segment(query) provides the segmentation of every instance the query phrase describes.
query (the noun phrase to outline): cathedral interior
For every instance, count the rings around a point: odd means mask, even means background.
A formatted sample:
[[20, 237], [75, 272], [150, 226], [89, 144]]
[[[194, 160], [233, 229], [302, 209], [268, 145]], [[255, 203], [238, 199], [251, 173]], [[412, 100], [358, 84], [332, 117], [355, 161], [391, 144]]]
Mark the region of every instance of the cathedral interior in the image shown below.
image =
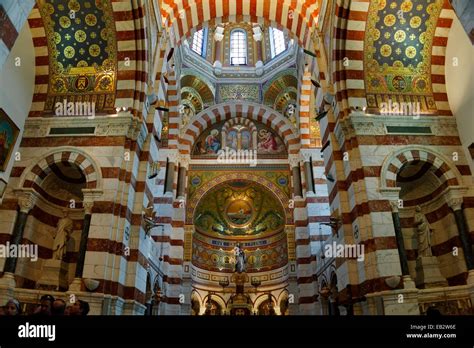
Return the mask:
[[91, 315], [422, 315], [433, 309], [445, 315], [474, 314], [474, 64], [474, 2], [466, 0], [0, 0], [0, 305], [15, 297], [28, 315], [46, 293], [66, 301], [72, 296], [89, 302]]

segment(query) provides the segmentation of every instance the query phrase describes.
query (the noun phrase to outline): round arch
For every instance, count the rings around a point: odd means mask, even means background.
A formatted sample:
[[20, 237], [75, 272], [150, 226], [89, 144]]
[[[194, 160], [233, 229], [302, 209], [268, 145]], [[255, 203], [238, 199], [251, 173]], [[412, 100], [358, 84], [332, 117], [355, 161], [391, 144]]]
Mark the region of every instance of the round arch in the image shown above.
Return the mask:
[[397, 175], [405, 164], [415, 161], [423, 161], [431, 164], [435, 169], [434, 174], [439, 178], [441, 183], [447, 182], [448, 186], [457, 186], [462, 184], [462, 177], [456, 166], [443, 155], [433, 150], [433, 149], [420, 146], [408, 146], [393, 152], [386, 157], [382, 165], [381, 171], [380, 184], [380, 189], [391, 188], [396, 188], [396, 183]]
[[19, 184], [19, 188], [25, 188], [32, 187], [35, 185], [40, 185], [49, 173], [53, 172], [54, 166], [59, 163], [66, 163], [75, 164], [84, 174], [86, 181], [86, 189], [98, 189], [102, 187], [102, 178], [100, 168], [97, 163], [93, 160], [91, 156], [84, 151], [74, 147], [63, 146], [46, 153], [24, 170], [20, 178]]
[[283, 140], [287, 148], [288, 153], [298, 153], [299, 149], [299, 134], [291, 122], [286, 118], [276, 111], [263, 105], [251, 102], [228, 102], [217, 104], [200, 112], [199, 114], [195, 115], [184, 129], [180, 138], [179, 147], [181, 154], [190, 154], [194, 143], [202, 132], [209, 127], [216, 123], [236, 117], [246, 117], [257, 122], [262, 123], [275, 130]]
[[204, 308], [204, 311], [207, 302], [209, 298], [210, 297], [212, 301], [216, 302], [221, 308], [222, 311], [225, 311], [227, 307], [226, 300], [225, 302], [224, 298], [219, 295], [215, 293], [211, 293], [213, 294], [207, 294], [202, 300], [202, 308]]
[[310, 37], [316, 26], [319, 12], [318, 2], [309, 0], [299, 0], [283, 3], [278, 0], [237, 0], [222, 4], [220, 0], [191, 0], [187, 1], [181, 0], [177, 0], [171, 3], [167, 3], [163, 2], [162, 10], [164, 11], [163, 20], [164, 26], [172, 29], [175, 44], [178, 45], [185, 37], [189, 36], [193, 28], [197, 27], [204, 22], [215, 19], [224, 22], [231, 16], [236, 18], [236, 20], [242, 20], [254, 22], [276, 23], [277, 27], [286, 28], [296, 36], [301, 46], [307, 48], [310, 44]]

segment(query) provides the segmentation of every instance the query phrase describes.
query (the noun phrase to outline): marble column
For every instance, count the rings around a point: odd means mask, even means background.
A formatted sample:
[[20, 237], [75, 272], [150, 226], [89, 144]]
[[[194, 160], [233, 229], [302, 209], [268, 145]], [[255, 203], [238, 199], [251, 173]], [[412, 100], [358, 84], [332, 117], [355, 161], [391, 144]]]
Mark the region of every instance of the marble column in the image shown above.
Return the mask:
[[263, 31], [260, 27], [260, 26], [257, 25], [253, 27], [253, 33], [254, 33], [253, 37], [255, 41], [256, 45], [256, 61], [263, 61], [263, 52], [262, 48], [263, 42], [262, 37], [263, 39]]
[[462, 208], [463, 198], [461, 197], [448, 198], [448, 206], [453, 210], [458, 231], [462, 247], [466, 265], [468, 271], [474, 270], [474, 260], [472, 251], [472, 247], [470, 241], [469, 232], [466, 221], [464, 213]]
[[177, 198], [180, 199], [184, 199], [186, 191], [186, 187], [187, 171], [189, 163], [189, 159], [187, 158], [181, 158], [180, 160], [178, 172], [178, 189]]
[[94, 201], [101, 196], [102, 192], [101, 190], [93, 189], [82, 189], [84, 197], [83, 201], [84, 215], [83, 228], [81, 234], [78, 257], [76, 265], [75, 276], [74, 280], [69, 286], [68, 291], [77, 292], [81, 291], [81, 287], [86, 255], [89, 232], [91, 224]]
[[304, 162], [304, 168], [306, 183], [306, 191], [315, 193], [314, 183], [311, 165], [312, 167], [311, 160], [310, 162], [309, 160]]
[[408, 264], [407, 254], [405, 249], [403, 236], [400, 219], [398, 208], [399, 201], [398, 197], [398, 192], [396, 192], [397, 199], [389, 199], [392, 211], [392, 217], [395, 233], [400, 264], [402, 274], [403, 284], [403, 289], [415, 289], [416, 285], [410, 274]]
[[176, 168], [175, 162], [169, 161], [168, 164], [166, 182], [165, 193], [173, 193], [174, 176], [175, 172], [175, 166]]
[[[22, 189], [15, 192], [17, 194], [19, 210], [16, 219], [13, 232], [10, 241], [10, 245], [19, 245], [22, 241], [28, 215], [31, 210], [35, 205], [38, 195], [33, 189]], [[17, 257], [8, 257], [5, 261], [3, 278], [0, 281], [0, 285], [7, 285], [15, 288], [16, 284], [14, 277], [17, 263]]]
[[398, 209], [398, 201], [390, 201], [392, 212], [392, 217], [397, 245], [400, 263], [401, 268], [402, 272], [402, 276], [410, 276], [409, 270], [407, 256], [404, 244], [404, 241], [402, 232], [400, 219]]
[[214, 49], [215, 52], [214, 61], [218, 61], [221, 62], [222, 48], [222, 40], [224, 36], [224, 28], [221, 26], [217, 26], [214, 31], [214, 42], [215, 40]]
[[292, 168], [293, 186], [293, 191], [294, 197], [303, 197], [302, 192], [301, 177], [301, 173], [300, 169], [299, 160], [294, 158], [290, 158], [290, 167]]
[[84, 202], [84, 212], [85, 212], [82, 231], [81, 236], [79, 251], [76, 267], [75, 278], [82, 278], [84, 266], [85, 258], [87, 247], [88, 238], [90, 227], [92, 215], [93, 201]]

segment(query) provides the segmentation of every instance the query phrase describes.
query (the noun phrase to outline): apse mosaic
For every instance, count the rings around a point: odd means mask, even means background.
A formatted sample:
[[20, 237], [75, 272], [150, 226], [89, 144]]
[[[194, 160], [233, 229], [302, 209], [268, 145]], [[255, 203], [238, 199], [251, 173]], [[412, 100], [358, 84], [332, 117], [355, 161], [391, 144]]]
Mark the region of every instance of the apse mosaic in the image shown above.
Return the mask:
[[365, 39], [365, 61], [367, 104], [371, 111], [380, 108], [381, 103], [390, 101], [395, 102], [419, 103], [422, 112], [429, 113], [436, 110], [431, 87], [431, 58], [432, 42], [438, 17], [443, 4], [443, 0], [375, 0], [370, 3]]
[[192, 152], [192, 156], [211, 157], [217, 157], [221, 150], [229, 149], [236, 150], [255, 150], [258, 156], [269, 158], [281, 158], [287, 155], [285, 144], [279, 135], [271, 129], [261, 124], [255, 124], [246, 118], [241, 121], [243, 122], [235, 123], [234, 118], [226, 122], [221, 122], [209, 128], [201, 134], [197, 140]]
[[194, 225], [197, 231], [213, 236], [259, 236], [272, 234], [283, 229], [286, 222], [285, 212], [279, 199], [270, 191], [260, 185], [256, 185], [250, 181], [236, 180], [235, 181], [227, 182], [216, 187], [202, 197], [194, 212]]
[[46, 112], [53, 110], [55, 103], [60, 102], [67, 98], [67, 102], [95, 102], [96, 111], [113, 108], [115, 95], [116, 77], [117, 49], [115, 27], [111, 2], [106, 0], [43, 0], [38, 2], [45, 27], [50, 59], [50, 72], [48, 97], [45, 107]]

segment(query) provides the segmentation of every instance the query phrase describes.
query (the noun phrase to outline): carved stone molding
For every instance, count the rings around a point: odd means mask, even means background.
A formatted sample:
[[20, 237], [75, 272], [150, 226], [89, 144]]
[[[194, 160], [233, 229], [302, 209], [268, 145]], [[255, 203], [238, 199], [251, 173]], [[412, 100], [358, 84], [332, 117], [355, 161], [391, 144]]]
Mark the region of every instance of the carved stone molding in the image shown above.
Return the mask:
[[[119, 112], [119, 116], [100, 116], [90, 119], [86, 117], [57, 117], [39, 118], [27, 119], [25, 123], [24, 137], [32, 138], [47, 137], [51, 128], [66, 128], [89, 127], [95, 127], [94, 136], [123, 136], [128, 134], [131, 128], [134, 129], [137, 127], [137, 122], [129, 112]], [[141, 130], [138, 127], [138, 132]]]

